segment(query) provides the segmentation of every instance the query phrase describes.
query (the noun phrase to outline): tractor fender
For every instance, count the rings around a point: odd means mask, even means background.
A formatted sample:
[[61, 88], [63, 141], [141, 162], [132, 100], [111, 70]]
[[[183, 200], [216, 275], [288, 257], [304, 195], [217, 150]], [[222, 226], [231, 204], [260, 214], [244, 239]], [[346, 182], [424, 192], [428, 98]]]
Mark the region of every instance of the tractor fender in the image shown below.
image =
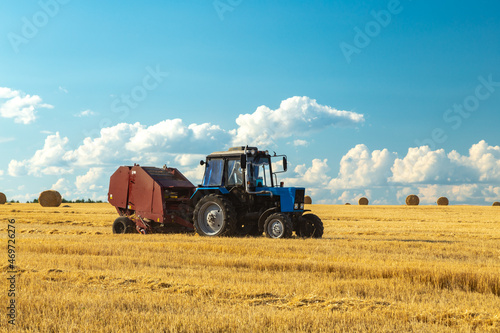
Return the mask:
[[259, 231], [264, 230], [264, 224], [267, 218], [273, 213], [277, 212], [278, 210], [278, 208], [276, 207], [272, 207], [263, 212], [259, 218], [258, 223], [258, 225]]
[[222, 187], [198, 187], [193, 194], [190, 199], [191, 203], [194, 207], [200, 199], [207, 195], [212, 194], [218, 194], [225, 195], [229, 194], [229, 192], [226, 188]]

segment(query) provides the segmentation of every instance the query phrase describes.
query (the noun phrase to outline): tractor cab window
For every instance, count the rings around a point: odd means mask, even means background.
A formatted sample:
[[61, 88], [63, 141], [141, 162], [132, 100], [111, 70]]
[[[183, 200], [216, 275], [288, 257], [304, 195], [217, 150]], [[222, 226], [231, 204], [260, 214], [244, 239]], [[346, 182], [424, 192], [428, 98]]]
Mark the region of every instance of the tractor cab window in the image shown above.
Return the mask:
[[251, 186], [263, 186], [272, 187], [272, 181], [269, 162], [269, 157], [262, 157], [258, 156], [253, 160], [248, 169], [248, 176]]
[[242, 185], [243, 183], [243, 177], [240, 160], [228, 160], [227, 177], [227, 185], [229, 186]]
[[224, 166], [224, 161], [221, 159], [212, 159], [207, 162], [202, 186], [222, 186], [222, 178]]

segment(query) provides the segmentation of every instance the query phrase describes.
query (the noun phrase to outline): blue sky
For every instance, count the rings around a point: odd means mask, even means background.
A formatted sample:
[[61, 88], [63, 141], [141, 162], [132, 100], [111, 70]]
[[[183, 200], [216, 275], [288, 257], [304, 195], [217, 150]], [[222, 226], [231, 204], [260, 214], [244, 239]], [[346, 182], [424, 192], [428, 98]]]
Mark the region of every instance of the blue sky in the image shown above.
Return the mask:
[[249, 144], [289, 155], [290, 168], [284, 179], [288, 185], [305, 186], [316, 203], [351, 203], [366, 195], [373, 204], [401, 204], [409, 193], [419, 194], [423, 203], [434, 203], [439, 196], [448, 196], [453, 204], [489, 204], [500, 199], [500, 65], [500, 5], [490, 1], [442, 1], [435, 3], [411, 1], [254, 1], [240, 0], [194, 1], [105, 2], [68, 0], [13, 1], [0, 0], [0, 191], [15, 200], [31, 200], [46, 188], [58, 189], [67, 199], [86, 198], [105, 199], [110, 174], [119, 166], [134, 163], [176, 166], [197, 185], [201, 176], [197, 162], [205, 154], [237, 144]]

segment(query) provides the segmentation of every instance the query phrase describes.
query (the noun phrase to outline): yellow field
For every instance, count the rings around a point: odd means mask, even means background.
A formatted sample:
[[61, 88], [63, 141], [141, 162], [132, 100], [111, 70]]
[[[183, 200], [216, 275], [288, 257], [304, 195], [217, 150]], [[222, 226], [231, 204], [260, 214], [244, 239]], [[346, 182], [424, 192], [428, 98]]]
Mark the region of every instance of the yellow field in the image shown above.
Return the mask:
[[[403, 332], [456, 332], [483, 331], [500, 332], [500, 207], [438, 206], [309, 206], [325, 222], [324, 239], [297, 239], [273, 240], [264, 238], [205, 238], [193, 235], [112, 235], [110, 227], [117, 214], [109, 204], [69, 204], [70, 207], [43, 208], [36, 204], [0, 205], [4, 277], [7, 277], [7, 218], [16, 218], [16, 259], [19, 271], [16, 282], [17, 330], [28, 332], [275, 332], [302, 331], [325, 332]], [[0, 301], [3, 310], [10, 300], [7, 295], [8, 281], [2, 277], [0, 285]], [[0, 330], [11, 331], [2, 310]]]

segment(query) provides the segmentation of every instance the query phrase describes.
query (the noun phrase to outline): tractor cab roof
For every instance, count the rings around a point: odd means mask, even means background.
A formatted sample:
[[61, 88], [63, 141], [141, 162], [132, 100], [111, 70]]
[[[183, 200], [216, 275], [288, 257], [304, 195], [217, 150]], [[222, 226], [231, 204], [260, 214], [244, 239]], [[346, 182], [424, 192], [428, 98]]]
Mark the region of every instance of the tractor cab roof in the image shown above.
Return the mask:
[[239, 157], [245, 153], [245, 148], [248, 155], [248, 153], [258, 154], [256, 153], [263, 154], [267, 154], [267, 152], [263, 152], [259, 151], [257, 147], [239, 146], [230, 148], [226, 151], [224, 151], [214, 152], [207, 156], [208, 159], [212, 158], [229, 157]]

